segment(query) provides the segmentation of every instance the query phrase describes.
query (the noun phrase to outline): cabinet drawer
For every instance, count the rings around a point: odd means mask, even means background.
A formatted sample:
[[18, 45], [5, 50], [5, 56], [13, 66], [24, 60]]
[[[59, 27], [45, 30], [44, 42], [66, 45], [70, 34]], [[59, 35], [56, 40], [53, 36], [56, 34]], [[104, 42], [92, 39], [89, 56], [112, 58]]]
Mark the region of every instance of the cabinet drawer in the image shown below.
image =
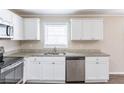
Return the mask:
[[30, 61], [27, 63], [32, 64], [41, 64], [41, 62], [37, 61]]
[[52, 62], [50, 61], [61, 62], [65, 62], [65, 57], [42, 57], [41, 61], [45, 62], [49, 61]]
[[90, 61], [89, 61], [84, 64], [97, 64], [95, 65], [100, 64], [108, 64], [108, 62], [103, 61], [99, 62], [101, 61], [95, 61], [97, 62], [93, 61], [92, 62]]
[[95, 62], [94, 61], [107, 62], [109, 61], [109, 57], [86, 57], [85, 61], [88, 62], [93, 62], [91, 61]]
[[59, 62], [65, 62], [65, 57], [29, 57], [28, 60], [30, 61], [34, 61], [47, 62], [54, 62], [52, 61]]

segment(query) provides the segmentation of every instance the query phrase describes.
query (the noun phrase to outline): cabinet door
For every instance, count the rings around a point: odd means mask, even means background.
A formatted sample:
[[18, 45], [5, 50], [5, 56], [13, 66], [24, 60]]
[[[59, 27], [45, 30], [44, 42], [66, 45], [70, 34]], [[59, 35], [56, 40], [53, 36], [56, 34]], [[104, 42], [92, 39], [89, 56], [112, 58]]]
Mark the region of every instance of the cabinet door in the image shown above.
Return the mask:
[[2, 19], [2, 23], [8, 25], [12, 25], [12, 16], [10, 11], [6, 9], [0, 9], [0, 19]]
[[108, 78], [108, 62], [87, 62], [85, 63], [86, 65], [85, 64], [86, 69], [86, 73], [85, 71], [86, 75], [85, 79], [88, 80], [107, 80]]
[[54, 79], [57, 80], [65, 80], [65, 62], [55, 62], [54, 67]]
[[25, 18], [24, 21], [24, 33], [25, 31], [24, 35], [25, 34], [24, 38], [26, 39], [24, 40], [40, 40], [40, 19], [38, 18]]
[[5, 9], [0, 9], [0, 22], [2, 25], [4, 17], [4, 12], [3, 14], [4, 10]]
[[80, 20], [71, 20], [71, 40], [80, 40], [81, 39], [82, 25], [82, 21]]
[[91, 28], [93, 28], [92, 23], [90, 20], [82, 20], [83, 24], [82, 35], [82, 40], [91, 40], [93, 38], [91, 37], [93, 33], [93, 29]]
[[103, 20], [92, 20], [92, 27], [93, 31], [92, 35], [91, 35], [93, 39], [98, 40], [102, 40], [103, 38]]
[[103, 39], [103, 20], [93, 19], [85, 19], [87, 20], [83, 20], [83, 27], [82, 31], [83, 29], [82, 38], [84, 40], [98, 40]]
[[54, 63], [50, 62], [42, 62], [41, 65], [42, 74], [41, 77], [42, 80], [54, 80]]
[[23, 31], [23, 18], [15, 14], [13, 14], [13, 21], [14, 35], [13, 40], [23, 40], [24, 36], [22, 35], [24, 34]]
[[37, 61], [33, 62], [35, 61], [30, 61], [29, 63], [28, 61], [27, 71], [27, 75], [28, 73], [27, 78], [29, 80], [40, 80], [41, 78], [41, 74], [40, 76], [41, 72], [41, 67], [40, 62]]

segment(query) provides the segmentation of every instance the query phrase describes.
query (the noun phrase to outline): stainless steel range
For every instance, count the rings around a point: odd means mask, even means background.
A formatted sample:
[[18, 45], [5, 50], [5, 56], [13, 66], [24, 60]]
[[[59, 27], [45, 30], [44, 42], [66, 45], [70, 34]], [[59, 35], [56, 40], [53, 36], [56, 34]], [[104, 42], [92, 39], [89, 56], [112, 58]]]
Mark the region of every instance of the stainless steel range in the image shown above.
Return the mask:
[[23, 58], [19, 57], [5, 57], [3, 56], [4, 50], [4, 48], [2, 47], [0, 47], [0, 84], [12, 84], [21, 83], [22, 82], [23, 74]]
[[4, 62], [3, 61], [3, 59], [4, 47], [0, 47], [0, 63]]

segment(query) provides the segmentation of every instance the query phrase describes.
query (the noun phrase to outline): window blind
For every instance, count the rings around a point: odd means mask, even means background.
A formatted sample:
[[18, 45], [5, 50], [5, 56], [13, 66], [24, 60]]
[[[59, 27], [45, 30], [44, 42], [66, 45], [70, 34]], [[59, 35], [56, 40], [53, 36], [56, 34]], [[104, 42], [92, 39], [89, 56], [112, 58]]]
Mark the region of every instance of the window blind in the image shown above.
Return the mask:
[[45, 47], [67, 47], [67, 24], [46, 24], [45, 27]]

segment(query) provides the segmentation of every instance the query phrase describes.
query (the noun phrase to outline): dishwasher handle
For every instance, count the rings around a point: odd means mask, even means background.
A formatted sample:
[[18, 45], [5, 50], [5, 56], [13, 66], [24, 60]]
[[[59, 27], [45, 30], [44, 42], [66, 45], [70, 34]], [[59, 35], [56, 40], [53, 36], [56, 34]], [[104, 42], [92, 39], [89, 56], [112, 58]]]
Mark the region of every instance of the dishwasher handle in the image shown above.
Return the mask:
[[66, 57], [66, 60], [85, 60], [85, 57]]

